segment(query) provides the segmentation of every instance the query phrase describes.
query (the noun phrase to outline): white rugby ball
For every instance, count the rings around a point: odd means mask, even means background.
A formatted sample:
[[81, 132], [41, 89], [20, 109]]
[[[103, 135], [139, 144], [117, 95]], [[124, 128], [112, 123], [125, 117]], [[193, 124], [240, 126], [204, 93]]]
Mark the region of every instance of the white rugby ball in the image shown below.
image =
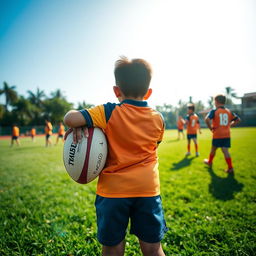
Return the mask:
[[99, 128], [88, 128], [89, 135], [88, 139], [83, 135], [81, 142], [77, 144], [73, 144], [73, 131], [68, 135], [64, 144], [63, 157], [64, 163], [66, 170], [70, 176], [73, 180], [79, 183], [84, 184], [88, 183], [95, 179], [100, 173], [104, 167], [106, 161], [107, 155], [107, 142], [104, 132]]

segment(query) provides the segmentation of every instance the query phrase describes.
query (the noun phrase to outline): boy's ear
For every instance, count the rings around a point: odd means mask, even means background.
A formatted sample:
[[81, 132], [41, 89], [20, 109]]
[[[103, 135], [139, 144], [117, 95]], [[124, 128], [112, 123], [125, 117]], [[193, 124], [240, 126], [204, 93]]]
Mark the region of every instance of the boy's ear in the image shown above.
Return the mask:
[[151, 95], [152, 94], [152, 90], [150, 87], [145, 95], [144, 94], [143, 100], [147, 100]]
[[115, 95], [117, 98], [121, 97], [121, 92], [120, 87], [116, 86], [113, 86], [113, 90], [115, 94]]

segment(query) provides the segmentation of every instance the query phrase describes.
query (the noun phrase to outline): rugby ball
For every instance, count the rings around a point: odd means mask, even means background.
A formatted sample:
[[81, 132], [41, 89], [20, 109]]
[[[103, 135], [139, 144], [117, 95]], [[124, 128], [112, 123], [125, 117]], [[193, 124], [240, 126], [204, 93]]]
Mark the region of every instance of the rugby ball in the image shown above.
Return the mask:
[[88, 183], [95, 179], [100, 173], [104, 167], [106, 160], [108, 150], [107, 149], [107, 142], [104, 132], [99, 128], [88, 128], [89, 135], [87, 138], [83, 135], [81, 142], [77, 144], [73, 144], [73, 131], [68, 135], [64, 144], [63, 159], [66, 170], [70, 176], [73, 180], [79, 183], [84, 184]]

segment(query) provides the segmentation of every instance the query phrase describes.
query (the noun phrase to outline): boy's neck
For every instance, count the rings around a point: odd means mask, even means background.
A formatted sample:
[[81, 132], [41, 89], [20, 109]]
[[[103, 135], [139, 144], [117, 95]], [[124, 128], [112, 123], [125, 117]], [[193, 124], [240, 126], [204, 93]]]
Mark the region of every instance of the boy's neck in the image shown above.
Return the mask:
[[216, 108], [223, 107], [224, 107], [225, 104], [215, 103]]
[[139, 101], [143, 101], [143, 97], [136, 97], [138, 98], [132, 97], [120, 97], [119, 101], [121, 102], [125, 100], [130, 100]]

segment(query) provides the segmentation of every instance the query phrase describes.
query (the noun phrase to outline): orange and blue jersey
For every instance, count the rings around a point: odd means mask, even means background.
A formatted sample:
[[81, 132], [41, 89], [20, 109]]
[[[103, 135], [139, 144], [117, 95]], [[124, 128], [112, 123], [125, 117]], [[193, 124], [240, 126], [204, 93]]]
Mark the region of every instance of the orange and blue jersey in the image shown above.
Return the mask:
[[212, 109], [208, 114], [206, 117], [212, 120], [212, 127], [213, 135], [213, 139], [230, 138], [230, 123], [238, 119], [238, 116], [234, 113], [233, 113], [228, 109], [224, 107], [219, 107], [216, 109]]
[[65, 129], [64, 125], [60, 124], [62, 125], [59, 126], [58, 135], [64, 135], [65, 133]]
[[108, 155], [105, 167], [99, 176], [97, 187], [97, 194], [104, 197], [116, 198], [135, 197], [148, 197], [160, 195], [160, 189], [158, 165], [157, 148], [162, 139], [164, 131], [164, 122], [161, 114], [148, 106], [146, 101], [126, 100], [122, 101], [120, 104], [110, 103], [100, 105], [90, 109], [80, 111], [83, 115], [86, 121], [87, 127], [99, 127], [103, 129], [108, 141]]
[[197, 131], [200, 127], [199, 119], [197, 115], [194, 113], [187, 115], [186, 120], [187, 120], [186, 125], [187, 123], [187, 134], [189, 135], [193, 134], [197, 134]]
[[12, 136], [17, 137], [19, 136], [19, 128], [16, 126], [14, 126], [12, 130]]
[[49, 122], [48, 122], [45, 127], [45, 134], [48, 135], [52, 135], [52, 124]]

